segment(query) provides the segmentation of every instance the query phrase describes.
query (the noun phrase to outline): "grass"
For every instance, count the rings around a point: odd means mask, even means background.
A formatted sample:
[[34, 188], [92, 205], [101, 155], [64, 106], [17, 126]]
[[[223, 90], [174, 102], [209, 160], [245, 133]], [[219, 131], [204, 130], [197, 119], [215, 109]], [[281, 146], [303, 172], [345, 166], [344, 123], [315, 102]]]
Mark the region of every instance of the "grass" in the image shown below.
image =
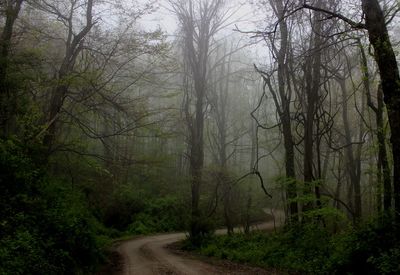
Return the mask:
[[313, 224], [303, 225], [284, 229], [276, 233], [254, 232], [250, 234], [235, 234], [231, 236], [213, 236], [204, 240], [198, 248], [184, 244], [184, 248], [193, 249], [198, 253], [205, 256], [228, 260], [239, 263], [244, 263], [264, 268], [275, 268], [288, 273], [313, 274], [400, 274], [400, 248], [398, 238], [392, 226], [374, 221], [363, 225], [357, 229], [350, 228], [340, 233], [334, 234], [321, 226]]

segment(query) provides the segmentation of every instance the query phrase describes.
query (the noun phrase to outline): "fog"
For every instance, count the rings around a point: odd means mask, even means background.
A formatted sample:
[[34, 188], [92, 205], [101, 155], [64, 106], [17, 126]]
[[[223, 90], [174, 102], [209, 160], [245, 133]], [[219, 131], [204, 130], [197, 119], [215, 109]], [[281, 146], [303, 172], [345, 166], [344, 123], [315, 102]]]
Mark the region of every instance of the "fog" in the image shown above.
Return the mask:
[[[114, 1], [92, 0], [14, 0], [0, 2], [1, 23], [0, 64], [0, 110], [2, 163], [0, 217], [0, 230], [5, 232], [0, 241], [6, 248], [0, 259], [7, 259], [6, 273], [14, 269], [13, 250], [18, 242], [33, 248], [16, 260], [36, 254], [51, 275], [60, 266], [68, 266], [61, 273], [75, 274], [87, 268], [72, 251], [80, 251], [80, 237], [90, 239], [82, 254], [101, 259], [100, 247], [116, 237], [172, 232], [186, 232], [193, 249], [204, 248], [209, 254], [224, 255], [205, 248], [216, 229], [225, 228], [230, 237], [236, 230], [248, 234], [256, 223], [267, 229], [289, 228], [286, 232], [325, 232], [330, 237], [360, 229], [366, 221], [383, 216], [397, 231], [400, 223], [400, 102], [398, 0], [325, 1], [269, 0], [159, 0]], [[69, 247], [53, 232], [68, 235], [69, 225], [77, 241]], [[294, 267], [283, 263], [277, 268], [314, 273], [319, 271]], [[383, 252], [368, 262], [380, 271]], [[63, 256], [51, 262], [48, 251]], [[267, 264], [250, 257], [244, 261]], [[25, 266], [19, 274], [30, 274]], [[389, 247], [392, 257], [397, 248]], [[341, 272], [337, 268], [322, 272]]]

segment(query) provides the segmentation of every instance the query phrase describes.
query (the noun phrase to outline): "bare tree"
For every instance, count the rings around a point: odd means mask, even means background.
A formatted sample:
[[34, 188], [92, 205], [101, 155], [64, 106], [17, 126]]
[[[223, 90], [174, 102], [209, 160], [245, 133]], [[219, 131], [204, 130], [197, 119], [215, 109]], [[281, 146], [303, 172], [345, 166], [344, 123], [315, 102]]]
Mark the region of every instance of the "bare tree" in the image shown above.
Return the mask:
[[[170, 3], [180, 23], [182, 32], [184, 50], [183, 48], [185, 62], [188, 69], [186, 73], [190, 75], [186, 87], [185, 111], [187, 123], [189, 130], [189, 137], [188, 142], [190, 149], [189, 153], [191, 181], [191, 219], [190, 234], [192, 239], [196, 240], [201, 234], [206, 233], [201, 223], [201, 213], [199, 205], [200, 195], [200, 188], [202, 180], [202, 173], [204, 162], [204, 119], [206, 108], [206, 97], [210, 47], [212, 43], [212, 39], [221, 26], [222, 20], [219, 14], [221, 8], [223, 4], [223, 0], [193, 0], [185, 1], [181, 0], [173, 1], [171, 0]], [[190, 109], [190, 91], [193, 84], [194, 96], [194, 112], [192, 113]]]
[[356, 22], [344, 16], [338, 12], [333, 11], [322, 8], [309, 5], [307, 3], [303, 4], [303, 8], [311, 9], [326, 14], [331, 17], [338, 18], [342, 20], [355, 29], [365, 29], [368, 33], [369, 40], [374, 50], [374, 57], [379, 69], [385, 103], [387, 107], [389, 122], [391, 130], [391, 139], [394, 167], [393, 183], [394, 187], [394, 192], [395, 212], [396, 222], [400, 224], [400, 142], [400, 122], [398, 118], [400, 117], [400, 76], [397, 61], [387, 27], [387, 23], [393, 19], [394, 15], [387, 18], [378, 0], [361, 0], [361, 5], [364, 16], [364, 22]]
[[278, 19], [279, 40], [279, 46], [275, 44], [278, 43], [275, 39], [276, 35], [275, 33], [269, 35], [271, 45], [270, 49], [277, 65], [277, 76], [278, 80], [277, 87], [277, 92], [272, 79], [272, 73], [263, 72], [258, 70], [261, 73], [274, 101], [280, 120], [281, 128], [283, 136], [285, 152], [285, 170], [288, 184], [287, 189], [287, 197], [290, 202], [289, 204], [290, 216], [294, 222], [297, 218], [298, 209], [297, 202], [297, 192], [295, 166], [295, 157], [294, 138], [292, 132], [291, 109], [294, 96], [291, 83], [293, 81], [289, 72], [289, 64], [292, 58], [291, 56], [290, 41], [291, 36], [286, 17], [288, 11], [287, 2], [282, 0], [276, 1], [268, 1], [275, 15]]
[[[236, 147], [231, 145], [236, 143], [243, 134], [244, 130], [231, 131], [235, 126], [234, 114], [238, 107], [233, 101], [234, 98], [233, 93], [241, 88], [240, 81], [235, 75], [236, 71], [233, 62], [234, 54], [239, 47], [232, 40], [230, 48], [227, 47], [227, 40], [224, 44], [219, 46], [216, 51], [216, 64], [213, 68], [211, 77], [212, 83], [207, 99], [211, 107], [211, 115], [215, 124], [215, 130], [210, 134], [211, 138], [210, 143], [212, 152], [216, 161], [218, 167], [217, 176], [218, 185], [222, 187], [222, 198], [224, 216], [228, 234], [232, 234], [234, 226], [233, 219], [233, 188], [229, 173], [232, 167], [228, 166], [228, 162], [237, 152]], [[236, 83], [233, 85], [229, 82]]]

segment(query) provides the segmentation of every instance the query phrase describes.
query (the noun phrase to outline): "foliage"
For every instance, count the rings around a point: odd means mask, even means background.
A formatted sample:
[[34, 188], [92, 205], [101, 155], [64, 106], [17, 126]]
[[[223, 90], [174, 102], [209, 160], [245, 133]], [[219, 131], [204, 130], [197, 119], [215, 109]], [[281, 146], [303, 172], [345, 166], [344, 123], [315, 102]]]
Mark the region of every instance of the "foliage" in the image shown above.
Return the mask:
[[398, 237], [395, 237], [395, 230], [379, 221], [374, 221], [357, 229], [351, 229], [337, 234], [333, 234], [325, 228], [316, 224], [305, 224], [288, 227], [276, 234], [268, 234], [261, 232], [256, 232], [248, 235], [242, 234], [236, 234], [232, 236], [215, 236], [204, 242], [198, 250], [201, 254], [234, 261], [241, 263], [248, 263], [263, 267], [273, 267], [292, 272], [298, 272], [302, 274], [398, 274], [400, 270], [399, 262], [400, 258]]
[[175, 197], [169, 196], [168, 197], [160, 198], [151, 200], [146, 203], [142, 212], [136, 214], [133, 218], [134, 222], [130, 224], [128, 228], [128, 232], [134, 234], [147, 234], [159, 232], [169, 232], [183, 230], [185, 227], [186, 213], [184, 204]]
[[205, 255], [226, 259], [243, 263], [250, 263], [259, 266], [266, 266], [302, 272], [319, 273], [323, 273], [328, 270], [327, 266], [320, 263], [325, 263], [326, 256], [329, 252], [329, 247], [325, 245], [328, 234], [322, 230], [316, 230], [316, 227], [307, 226], [302, 228], [294, 228], [278, 234], [270, 235], [261, 232], [253, 233], [249, 235], [239, 234], [232, 237], [224, 236], [214, 238], [211, 243], [201, 247], [200, 252]]
[[56, 273], [69, 274], [92, 270], [102, 257], [101, 246], [105, 244], [106, 238], [96, 238], [105, 232], [91, 214], [82, 198], [82, 194], [61, 182], [53, 181], [48, 179], [41, 161], [34, 156], [41, 156], [39, 146], [28, 146], [21, 144], [16, 140], [7, 140], [0, 143], [0, 164], [1, 169], [0, 178], [0, 218], [0, 274], [52, 274]]
[[400, 256], [399, 252], [400, 246], [400, 240], [399, 229], [393, 225], [393, 218], [391, 214], [385, 214], [366, 223], [354, 232], [354, 242], [350, 244], [351, 246], [351, 252], [349, 255], [349, 260], [347, 265], [343, 265], [340, 270], [344, 270], [348, 272], [355, 272], [365, 274], [398, 274], [400, 271]]
[[145, 207], [145, 197], [144, 193], [140, 190], [135, 190], [132, 186], [126, 185], [122, 185], [115, 189], [107, 205], [104, 210], [104, 215], [103, 220], [106, 226], [114, 228], [121, 231], [125, 230], [129, 225], [132, 221], [132, 215], [141, 212]]

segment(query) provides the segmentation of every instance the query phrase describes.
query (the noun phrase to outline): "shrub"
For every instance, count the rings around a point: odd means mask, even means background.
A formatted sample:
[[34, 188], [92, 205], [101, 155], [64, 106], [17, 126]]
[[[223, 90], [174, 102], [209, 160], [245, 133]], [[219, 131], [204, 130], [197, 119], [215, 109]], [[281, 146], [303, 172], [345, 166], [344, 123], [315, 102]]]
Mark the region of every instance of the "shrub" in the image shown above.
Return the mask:
[[137, 213], [133, 216], [133, 222], [128, 227], [128, 232], [132, 234], [149, 234], [159, 232], [166, 232], [179, 231], [185, 229], [185, 217], [186, 213], [184, 203], [174, 197], [170, 196], [167, 197], [149, 200], [144, 206], [144, 208], [141, 212]]
[[197, 250], [203, 255], [232, 260], [240, 263], [244, 262], [263, 267], [272, 267], [302, 274], [400, 274], [400, 252], [399, 237], [396, 233], [396, 228], [391, 224], [392, 218], [378, 219], [361, 226], [357, 229], [348, 228], [347, 230], [337, 234], [333, 234], [325, 228], [316, 224], [299, 224], [295, 226], [285, 228], [280, 232], [273, 234], [254, 232], [248, 235], [240, 234], [235, 234], [231, 236], [215, 236], [206, 240]]
[[48, 179], [45, 173], [45, 168], [42, 161], [35, 157], [41, 154], [40, 147], [30, 147], [17, 141], [0, 141], [0, 264], [0, 274], [75, 274], [81, 271], [91, 271], [102, 256], [99, 241], [96, 237], [99, 227], [84, 201], [82, 193], [68, 185]]

